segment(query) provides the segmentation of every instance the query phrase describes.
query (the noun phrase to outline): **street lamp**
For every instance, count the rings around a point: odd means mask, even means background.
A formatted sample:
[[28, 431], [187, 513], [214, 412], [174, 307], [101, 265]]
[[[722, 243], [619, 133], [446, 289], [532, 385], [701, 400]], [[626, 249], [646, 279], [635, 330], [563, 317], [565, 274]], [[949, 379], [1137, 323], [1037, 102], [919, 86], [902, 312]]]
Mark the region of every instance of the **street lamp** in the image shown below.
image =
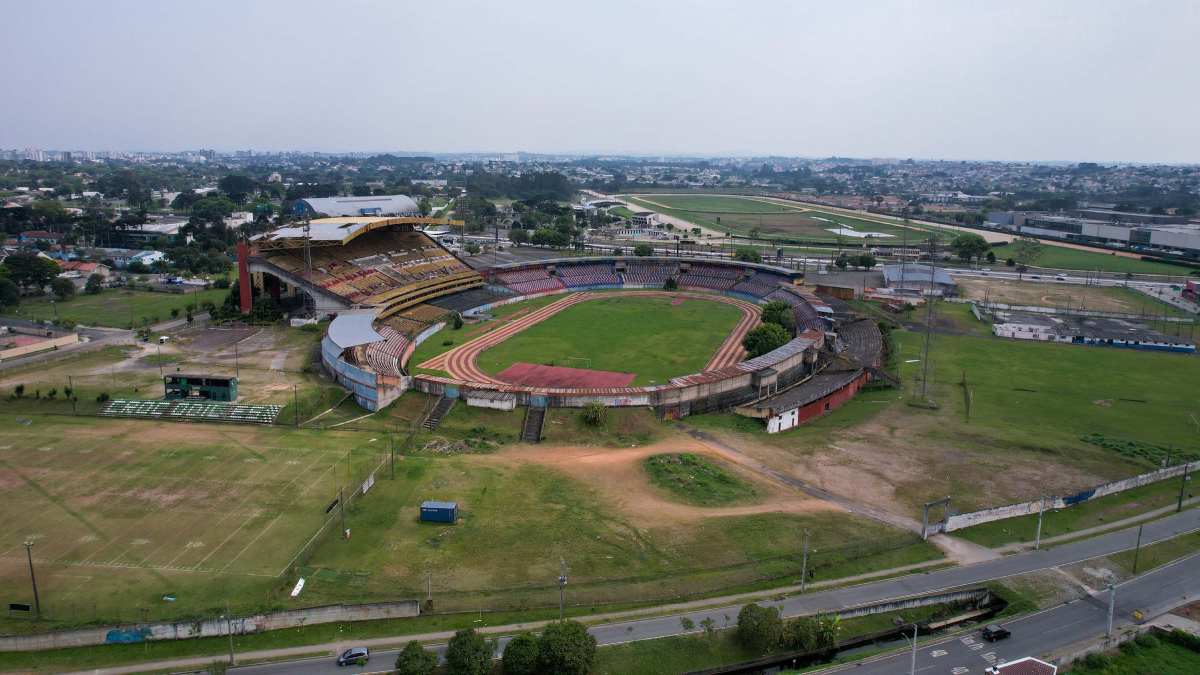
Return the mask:
[[[916, 669], [917, 638], [918, 634], [918, 627], [916, 623], [912, 623], [913, 635], [911, 639], [911, 646], [910, 675], [915, 675]], [[910, 641], [907, 635], [901, 630], [901, 636], [905, 638], [906, 641]], [[900, 618], [895, 618], [896, 623], [900, 623]]]
[[31, 550], [34, 544], [33, 540], [26, 540], [24, 543], [27, 553], [27, 557], [29, 569], [31, 584], [34, 596], [35, 614], [35, 619], [40, 621], [40, 600], [36, 583], [36, 578], [32, 561]]

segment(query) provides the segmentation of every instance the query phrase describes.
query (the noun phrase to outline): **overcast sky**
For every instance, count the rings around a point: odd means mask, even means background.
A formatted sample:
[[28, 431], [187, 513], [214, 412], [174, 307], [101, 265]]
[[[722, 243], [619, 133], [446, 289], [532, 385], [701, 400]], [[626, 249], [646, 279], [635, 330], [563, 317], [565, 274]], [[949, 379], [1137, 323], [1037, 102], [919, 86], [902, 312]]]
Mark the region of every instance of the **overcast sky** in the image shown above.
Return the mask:
[[5, 80], [0, 104], [0, 148], [167, 150], [198, 148], [235, 149], [583, 152], [645, 154], [749, 154], [976, 159], [1200, 162], [1200, 1], [972, 2], [751, 2], [570, 1], [272, 2], [248, 0], [199, 2], [3, 0], [0, 47]]

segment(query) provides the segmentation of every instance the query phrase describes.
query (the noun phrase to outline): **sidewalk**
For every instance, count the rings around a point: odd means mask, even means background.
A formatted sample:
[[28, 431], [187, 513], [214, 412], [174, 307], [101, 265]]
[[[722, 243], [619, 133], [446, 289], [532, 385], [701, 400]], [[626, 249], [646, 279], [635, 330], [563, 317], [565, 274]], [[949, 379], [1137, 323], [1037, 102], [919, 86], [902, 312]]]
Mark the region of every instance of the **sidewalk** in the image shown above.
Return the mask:
[[[1120, 529], [1155, 519], [1160, 516], [1167, 515], [1176, 510], [1177, 505], [1169, 505], [1120, 520], [1065, 534], [1051, 537], [1044, 537], [1040, 540], [1042, 545], [1058, 543], [1082, 538], [1112, 530]], [[1013, 542], [991, 550], [1001, 555], [1026, 551], [1034, 549], [1034, 542]], [[1200, 503], [1200, 496], [1184, 500], [1183, 505], [1186, 507]]]

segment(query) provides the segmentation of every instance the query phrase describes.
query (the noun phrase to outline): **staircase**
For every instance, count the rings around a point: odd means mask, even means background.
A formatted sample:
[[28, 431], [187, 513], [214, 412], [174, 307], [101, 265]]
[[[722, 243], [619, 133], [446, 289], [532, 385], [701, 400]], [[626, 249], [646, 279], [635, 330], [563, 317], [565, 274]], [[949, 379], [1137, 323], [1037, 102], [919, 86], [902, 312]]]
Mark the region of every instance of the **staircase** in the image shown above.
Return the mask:
[[435, 430], [439, 425], [444, 416], [451, 410], [455, 403], [456, 399], [443, 396], [437, 402], [429, 414], [422, 423], [422, 427], [427, 430]]
[[527, 409], [523, 425], [521, 436], [522, 441], [530, 443], [536, 443], [540, 442], [546, 412], [546, 408], [539, 408], [531, 407]]

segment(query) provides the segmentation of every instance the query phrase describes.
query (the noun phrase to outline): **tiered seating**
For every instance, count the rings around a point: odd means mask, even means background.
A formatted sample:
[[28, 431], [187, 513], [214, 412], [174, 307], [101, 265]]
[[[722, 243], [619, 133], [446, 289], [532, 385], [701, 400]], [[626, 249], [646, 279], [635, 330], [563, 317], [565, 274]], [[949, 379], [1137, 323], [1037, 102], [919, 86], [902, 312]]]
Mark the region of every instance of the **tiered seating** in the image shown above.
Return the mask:
[[528, 294], [552, 291], [561, 289], [565, 287], [560, 279], [550, 277], [544, 268], [521, 270], [497, 273], [496, 277], [498, 281], [519, 294]]
[[626, 283], [655, 286], [662, 286], [668, 278], [673, 277], [677, 271], [677, 265], [670, 263], [649, 263], [629, 262], [623, 275]]
[[765, 272], [756, 272], [752, 277], [739, 281], [732, 289], [733, 291], [747, 294], [762, 298], [774, 291], [784, 279], [782, 276]]
[[597, 263], [593, 264], [568, 265], [559, 267], [556, 272], [565, 286], [569, 288], [602, 285], [620, 285], [622, 281], [618, 275], [614, 274], [610, 264]]
[[805, 298], [793, 291], [777, 288], [763, 298], [769, 301], [782, 301], [792, 306], [798, 332], [810, 329], [823, 329], [823, 324], [817, 311]]
[[279, 405], [254, 405], [195, 400], [133, 400], [115, 399], [108, 402], [98, 414], [111, 417], [131, 417], [153, 419], [183, 419], [200, 421], [269, 424], [273, 424], [284, 407]]
[[678, 280], [680, 287], [688, 287], [724, 291], [732, 290], [742, 273], [740, 269], [721, 267], [700, 264], [696, 264], [691, 266], [687, 272], [680, 275]]
[[400, 363], [409, 341], [405, 335], [387, 325], [379, 325], [376, 331], [386, 339], [366, 345], [364, 356], [368, 366], [382, 375], [397, 376], [401, 374]]

